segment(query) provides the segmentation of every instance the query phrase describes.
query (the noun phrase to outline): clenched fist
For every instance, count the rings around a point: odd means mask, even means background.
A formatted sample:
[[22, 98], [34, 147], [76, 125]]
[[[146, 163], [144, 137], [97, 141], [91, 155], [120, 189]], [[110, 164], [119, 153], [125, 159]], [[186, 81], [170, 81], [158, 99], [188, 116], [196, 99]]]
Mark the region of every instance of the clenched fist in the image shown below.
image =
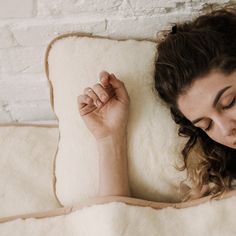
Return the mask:
[[127, 91], [123, 81], [116, 78], [116, 76], [105, 71], [101, 71], [99, 75], [100, 79], [100, 83], [97, 83], [91, 87], [84, 88], [84, 94], [78, 95], [78, 108], [80, 115], [84, 121], [87, 127], [97, 140], [115, 134], [125, 132], [127, 127], [128, 118], [129, 110], [130, 98]]

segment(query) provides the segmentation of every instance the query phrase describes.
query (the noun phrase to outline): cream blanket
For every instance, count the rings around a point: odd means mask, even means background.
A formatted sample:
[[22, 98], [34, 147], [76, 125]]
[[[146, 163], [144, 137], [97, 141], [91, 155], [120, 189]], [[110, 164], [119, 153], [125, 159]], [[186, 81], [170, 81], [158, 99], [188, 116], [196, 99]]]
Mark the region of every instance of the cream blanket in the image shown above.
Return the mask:
[[[155, 235], [159, 235], [163, 236], [170, 235], [181, 236], [188, 235], [201, 236], [206, 235], [211, 236], [217, 236], [219, 235], [228, 236], [236, 234], [236, 226], [235, 222], [236, 212], [235, 196], [236, 192], [230, 192], [226, 198], [219, 200], [208, 201], [199, 205], [200, 201], [192, 201], [189, 207], [189, 203], [181, 204], [174, 204], [170, 205], [162, 203], [149, 202], [144, 200], [124, 197], [104, 197], [89, 200], [73, 207], [65, 207], [53, 211], [22, 216], [25, 220], [21, 219], [5, 218], [0, 221], [11, 220], [11, 221], [0, 224], [0, 235], [22, 235], [26, 236], [47, 235], [65, 236], [69, 235], [86, 236], [94, 235], [109, 236], [116, 236], [120, 235], [124, 236], [133, 235], [137, 236], [146, 235], [150, 236]], [[36, 219], [31, 217], [46, 217]], [[202, 201], [207, 201], [205, 197]], [[183, 209], [175, 209], [180, 207]], [[157, 210], [162, 207], [165, 208]]]
[[119, 196], [112, 196], [96, 198], [91, 198], [72, 206], [60, 207], [53, 192], [53, 160], [57, 149], [58, 135], [58, 127], [53, 125], [48, 126], [38, 125], [0, 125], [0, 144], [1, 152], [0, 165], [1, 169], [0, 176], [0, 195], [1, 199], [0, 204], [0, 236], [8, 235], [13, 236], [18, 235], [22, 236], [33, 235], [53, 235], [57, 236], [76, 235], [80, 236], [99, 235], [105, 236], [132, 235], [159, 235], [163, 236], [168, 235], [189, 235], [222, 235], [227, 236], [232, 235], [236, 235], [236, 224], [234, 223], [236, 216], [236, 190], [229, 192], [220, 200], [209, 201], [209, 197], [205, 197], [200, 199], [184, 203], [163, 203], [134, 198], [123, 197]]
[[53, 169], [54, 157], [56, 153], [59, 134], [58, 125], [16, 124], [0, 124], [0, 148], [1, 152], [0, 157], [0, 217], [39, 211], [51, 210], [61, 206], [54, 195], [53, 188]]

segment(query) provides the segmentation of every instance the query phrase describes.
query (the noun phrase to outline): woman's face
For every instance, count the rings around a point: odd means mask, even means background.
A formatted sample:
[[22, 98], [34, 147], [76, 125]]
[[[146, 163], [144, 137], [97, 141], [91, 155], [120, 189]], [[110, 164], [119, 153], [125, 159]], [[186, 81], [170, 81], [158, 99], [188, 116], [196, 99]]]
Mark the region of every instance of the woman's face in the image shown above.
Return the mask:
[[178, 106], [180, 110], [188, 120], [192, 121], [192, 124], [204, 130], [209, 137], [215, 141], [229, 147], [236, 149], [236, 80], [236, 71], [229, 75], [225, 75], [220, 72], [213, 71], [205, 77], [195, 81], [191, 87], [187, 90], [186, 94], [180, 95], [177, 101]]

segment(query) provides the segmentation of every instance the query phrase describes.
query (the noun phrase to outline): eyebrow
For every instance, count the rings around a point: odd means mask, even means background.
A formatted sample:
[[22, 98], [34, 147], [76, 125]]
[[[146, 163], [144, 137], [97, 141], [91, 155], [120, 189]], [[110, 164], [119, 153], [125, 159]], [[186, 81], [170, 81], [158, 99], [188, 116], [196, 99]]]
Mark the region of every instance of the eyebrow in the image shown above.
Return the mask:
[[[218, 102], [220, 98], [225, 91], [231, 87], [233, 86], [231, 85], [232, 86], [227, 86], [222, 89], [218, 91], [217, 95], [216, 95], [213, 103], [212, 106], [214, 108]], [[205, 118], [203, 117], [201, 117], [196, 119], [190, 122], [194, 123], [192, 124], [195, 124], [201, 120]]]

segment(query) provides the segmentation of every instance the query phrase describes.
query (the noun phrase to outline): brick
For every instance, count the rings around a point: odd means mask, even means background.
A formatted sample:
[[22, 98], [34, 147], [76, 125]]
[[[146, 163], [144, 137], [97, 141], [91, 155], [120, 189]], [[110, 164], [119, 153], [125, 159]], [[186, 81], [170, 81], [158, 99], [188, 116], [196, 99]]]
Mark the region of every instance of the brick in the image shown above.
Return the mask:
[[14, 47], [6, 49], [1, 49], [0, 52], [0, 63], [2, 68], [2, 72], [15, 73], [19, 72], [26, 73], [40, 73], [44, 72], [44, 66], [43, 64], [44, 60], [44, 56], [46, 48], [44, 47]]
[[5, 1], [4, 0], [0, 1], [0, 18], [5, 18], [32, 17], [36, 15], [36, 0], [19, 0], [21, 1], [13, 0], [9, 0]]
[[52, 1], [44, 0], [38, 0], [38, 16], [63, 16], [83, 14], [87, 15], [90, 13], [103, 15], [103, 16], [107, 14], [110, 15], [118, 10], [119, 6], [121, 5], [123, 0], [105, 0], [107, 1], [101, 0], [77, 0], [79, 1], [69, 0], [66, 1], [62, 0], [50, 0]]
[[9, 123], [7, 122], [12, 122], [12, 118], [10, 112], [5, 109], [5, 108], [7, 104], [4, 102], [0, 100], [0, 121], [1, 123], [5, 122]]
[[105, 30], [106, 24], [105, 19], [101, 21], [90, 22], [88, 21], [79, 23], [79, 22], [74, 23], [70, 23], [52, 24], [52, 22], [46, 23], [39, 25], [20, 26], [12, 28], [12, 31], [17, 42], [22, 46], [46, 45], [54, 38], [59, 34], [74, 32], [91, 32], [95, 33], [104, 32]]
[[43, 74], [41, 75], [30, 74], [32, 75], [25, 74], [27, 75], [4, 75], [2, 80], [0, 80], [0, 99], [1, 101], [10, 102], [15, 102], [20, 101], [24, 102], [50, 99], [49, 86], [48, 88], [47, 80]]
[[6, 48], [11, 47], [16, 45], [16, 42], [11, 31], [10, 31], [9, 27], [5, 26], [6, 27], [1, 27], [0, 30], [0, 48]]
[[159, 1], [153, 0], [143, 1], [129, 0], [130, 4], [131, 4], [134, 11], [136, 13], [143, 15], [148, 15], [150, 11], [152, 12], [156, 12], [154, 11], [159, 8], [164, 8], [168, 7], [175, 8], [176, 4], [176, 1], [166, 0], [157, 0]]
[[2, 123], [6, 122], [7, 123], [11, 123], [13, 121], [9, 113], [5, 111], [1, 110], [0, 111], [0, 122]]
[[170, 13], [172, 14], [168, 14], [156, 17], [150, 17], [135, 19], [112, 20], [108, 21], [107, 27], [107, 31], [106, 36], [118, 37], [126, 39], [133, 38], [131, 37], [142, 39], [156, 39], [156, 33], [164, 29], [168, 29], [168, 27], [170, 28], [172, 22], [176, 22], [184, 20], [191, 18], [191, 13], [182, 14], [180, 17], [180, 15], [175, 13]]
[[134, 10], [133, 9], [129, 1], [125, 0], [124, 0], [120, 6], [118, 10], [120, 16], [121, 15], [123, 17], [130, 17], [135, 16]]

